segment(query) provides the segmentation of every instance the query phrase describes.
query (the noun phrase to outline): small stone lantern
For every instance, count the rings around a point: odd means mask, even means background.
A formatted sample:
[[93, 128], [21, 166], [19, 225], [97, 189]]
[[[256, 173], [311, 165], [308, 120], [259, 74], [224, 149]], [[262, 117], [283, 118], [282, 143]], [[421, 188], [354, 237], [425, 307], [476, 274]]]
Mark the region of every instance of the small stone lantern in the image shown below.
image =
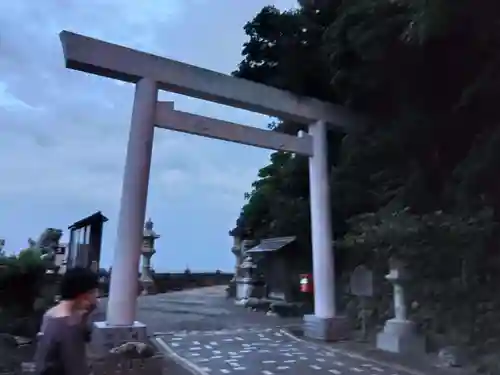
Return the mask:
[[387, 320], [384, 327], [383, 331], [377, 335], [377, 348], [390, 352], [411, 355], [421, 354], [425, 353], [425, 340], [417, 332], [415, 323], [409, 320], [407, 314], [407, 308], [404, 289], [410, 277], [403, 262], [395, 258], [391, 258], [389, 262], [390, 268], [390, 272], [386, 275], [386, 279], [392, 284], [393, 288], [394, 312], [394, 318]]
[[143, 241], [141, 250], [142, 258], [142, 268], [141, 272], [140, 281], [142, 288], [142, 294], [154, 294], [155, 292], [154, 281], [151, 269], [151, 260], [152, 256], [156, 253], [155, 246], [155, 240], [161, 237], [153, 229], [154, 225], [150, 218], [144, 225], [143, 237]]

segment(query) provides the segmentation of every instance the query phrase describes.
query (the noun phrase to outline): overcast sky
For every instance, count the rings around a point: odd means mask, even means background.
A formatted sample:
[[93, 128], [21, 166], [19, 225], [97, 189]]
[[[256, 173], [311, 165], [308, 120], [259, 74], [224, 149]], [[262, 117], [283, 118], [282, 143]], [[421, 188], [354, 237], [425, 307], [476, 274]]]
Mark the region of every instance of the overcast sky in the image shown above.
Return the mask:
[[[100, 209], [109, 219], [104, 230], [102, 265], [110, 266], [114, 247], [122, 177], [134, 86], [65, 69], [58, 34], [64, 29], [226, 73], [233, 71], [241, 59], [241, 48], [246, 39], [242, 28], [262, 7], [271, 3], [283, 9], [294, 7], [296, 0], [135, 0], [17, 0], [0, 2], [0, 238], [6, 238], [6, 251], [16, 251], [27, 246], [28, 237], [37, 238], [46, 227], [62, 228], [67, 236], [67, 226]], [[182, 271], [187, 265], [193, 270], [231, 270], [234, 262], [228, 230], [232, 228], [244, 202], [243, 195], [248, 190], [258, 171], [269, 159], [268, 151], [158, 129], [155, 134], [154, 151], [147, 211], [161, 237], [157, 242], [157, 253], [152, 260], [157, 271]], [[177, 109], [265, 128], [269, 121], [267, 117], [166, 93], [159, 98], [175, 101]]]

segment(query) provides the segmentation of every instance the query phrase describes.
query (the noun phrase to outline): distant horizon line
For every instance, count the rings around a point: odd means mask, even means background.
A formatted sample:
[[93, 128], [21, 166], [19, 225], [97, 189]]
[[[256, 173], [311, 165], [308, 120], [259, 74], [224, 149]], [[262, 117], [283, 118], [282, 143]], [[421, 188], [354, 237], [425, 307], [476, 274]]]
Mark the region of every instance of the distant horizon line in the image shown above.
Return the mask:
[[[191, 269], [190, 267], [189, 271], [192, 273], [215, 273], [218, 271], [222, 273], [234, 273], [234, 271], [222, 270], [203, 270]], [[153, 270], [157, 273], [183, 273], [187, 270], [186, 269], [182, 270], [159, 270], [155, 269]]]
[[[222, 273], [234, 273], [234, 270], [212, 269], [209, 270], [205, 269], [198, 269], [190, 268], [189, 266], [189, 271], [192, 273], [217, 273], [215, 272], [219, 271]], [[174, 270], [156, 269], [153, 267], [151, 268], [157, 273], [183, 273], [187, 270], [186, 269], [178, 270]], [[113, 267], [110, 266], [103, 266], [99, 267], [106, 270]]]

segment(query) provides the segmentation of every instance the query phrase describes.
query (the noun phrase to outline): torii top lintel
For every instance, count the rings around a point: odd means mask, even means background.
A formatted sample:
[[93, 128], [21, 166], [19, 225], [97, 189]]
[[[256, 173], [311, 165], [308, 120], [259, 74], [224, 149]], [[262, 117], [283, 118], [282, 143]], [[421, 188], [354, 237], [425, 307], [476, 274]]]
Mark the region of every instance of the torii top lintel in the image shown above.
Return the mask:
[[157, 81], [160, 89], [255, 112], [301, 123], [310, 123], [321, 120], [342, 128], [350, 128], [359, 122], [360, 118], [341, 106], [331, 104], [307, 97], [301, 97], [286, 91], [187, 64], [174, 60], [146, 53], [67, 31], [61, 31], [60, 38], [62, 44], [66, 67], [72, 69], [133, 83], [145, 77]]

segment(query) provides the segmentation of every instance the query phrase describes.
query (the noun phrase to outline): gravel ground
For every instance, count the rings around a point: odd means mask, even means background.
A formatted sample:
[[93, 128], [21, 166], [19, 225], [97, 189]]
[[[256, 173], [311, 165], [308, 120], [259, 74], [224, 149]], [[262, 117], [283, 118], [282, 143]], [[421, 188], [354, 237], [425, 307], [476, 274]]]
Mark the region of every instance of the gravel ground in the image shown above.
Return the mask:
[[35, 344], [30, 344], [19, 347], [14, 346], [10, 343], [6, 342], [6, 340], [0, 340], [0, 374], [19, 374], [21, 369], [21, 363], [26, 362], [31, 362], [33, 358], [35, 348]]
[[[225, 298], [225, 286], [216, 286], [155, 295], [139, 297], [137, 319], [146, 324], [150, 335], [161, 332], [194, 331], [206, 331], [252, 327], [270, 327], [295, 325], [300, 323], [300, 319], [294, 318], [280, 318], [267, 316], [263, 313], [249, 311], [240, 306], [235, 306], [234, 301]], [[94, 320], [104, 320], [107, 299], [101, 299], [99, 310], [95, 313]]]

